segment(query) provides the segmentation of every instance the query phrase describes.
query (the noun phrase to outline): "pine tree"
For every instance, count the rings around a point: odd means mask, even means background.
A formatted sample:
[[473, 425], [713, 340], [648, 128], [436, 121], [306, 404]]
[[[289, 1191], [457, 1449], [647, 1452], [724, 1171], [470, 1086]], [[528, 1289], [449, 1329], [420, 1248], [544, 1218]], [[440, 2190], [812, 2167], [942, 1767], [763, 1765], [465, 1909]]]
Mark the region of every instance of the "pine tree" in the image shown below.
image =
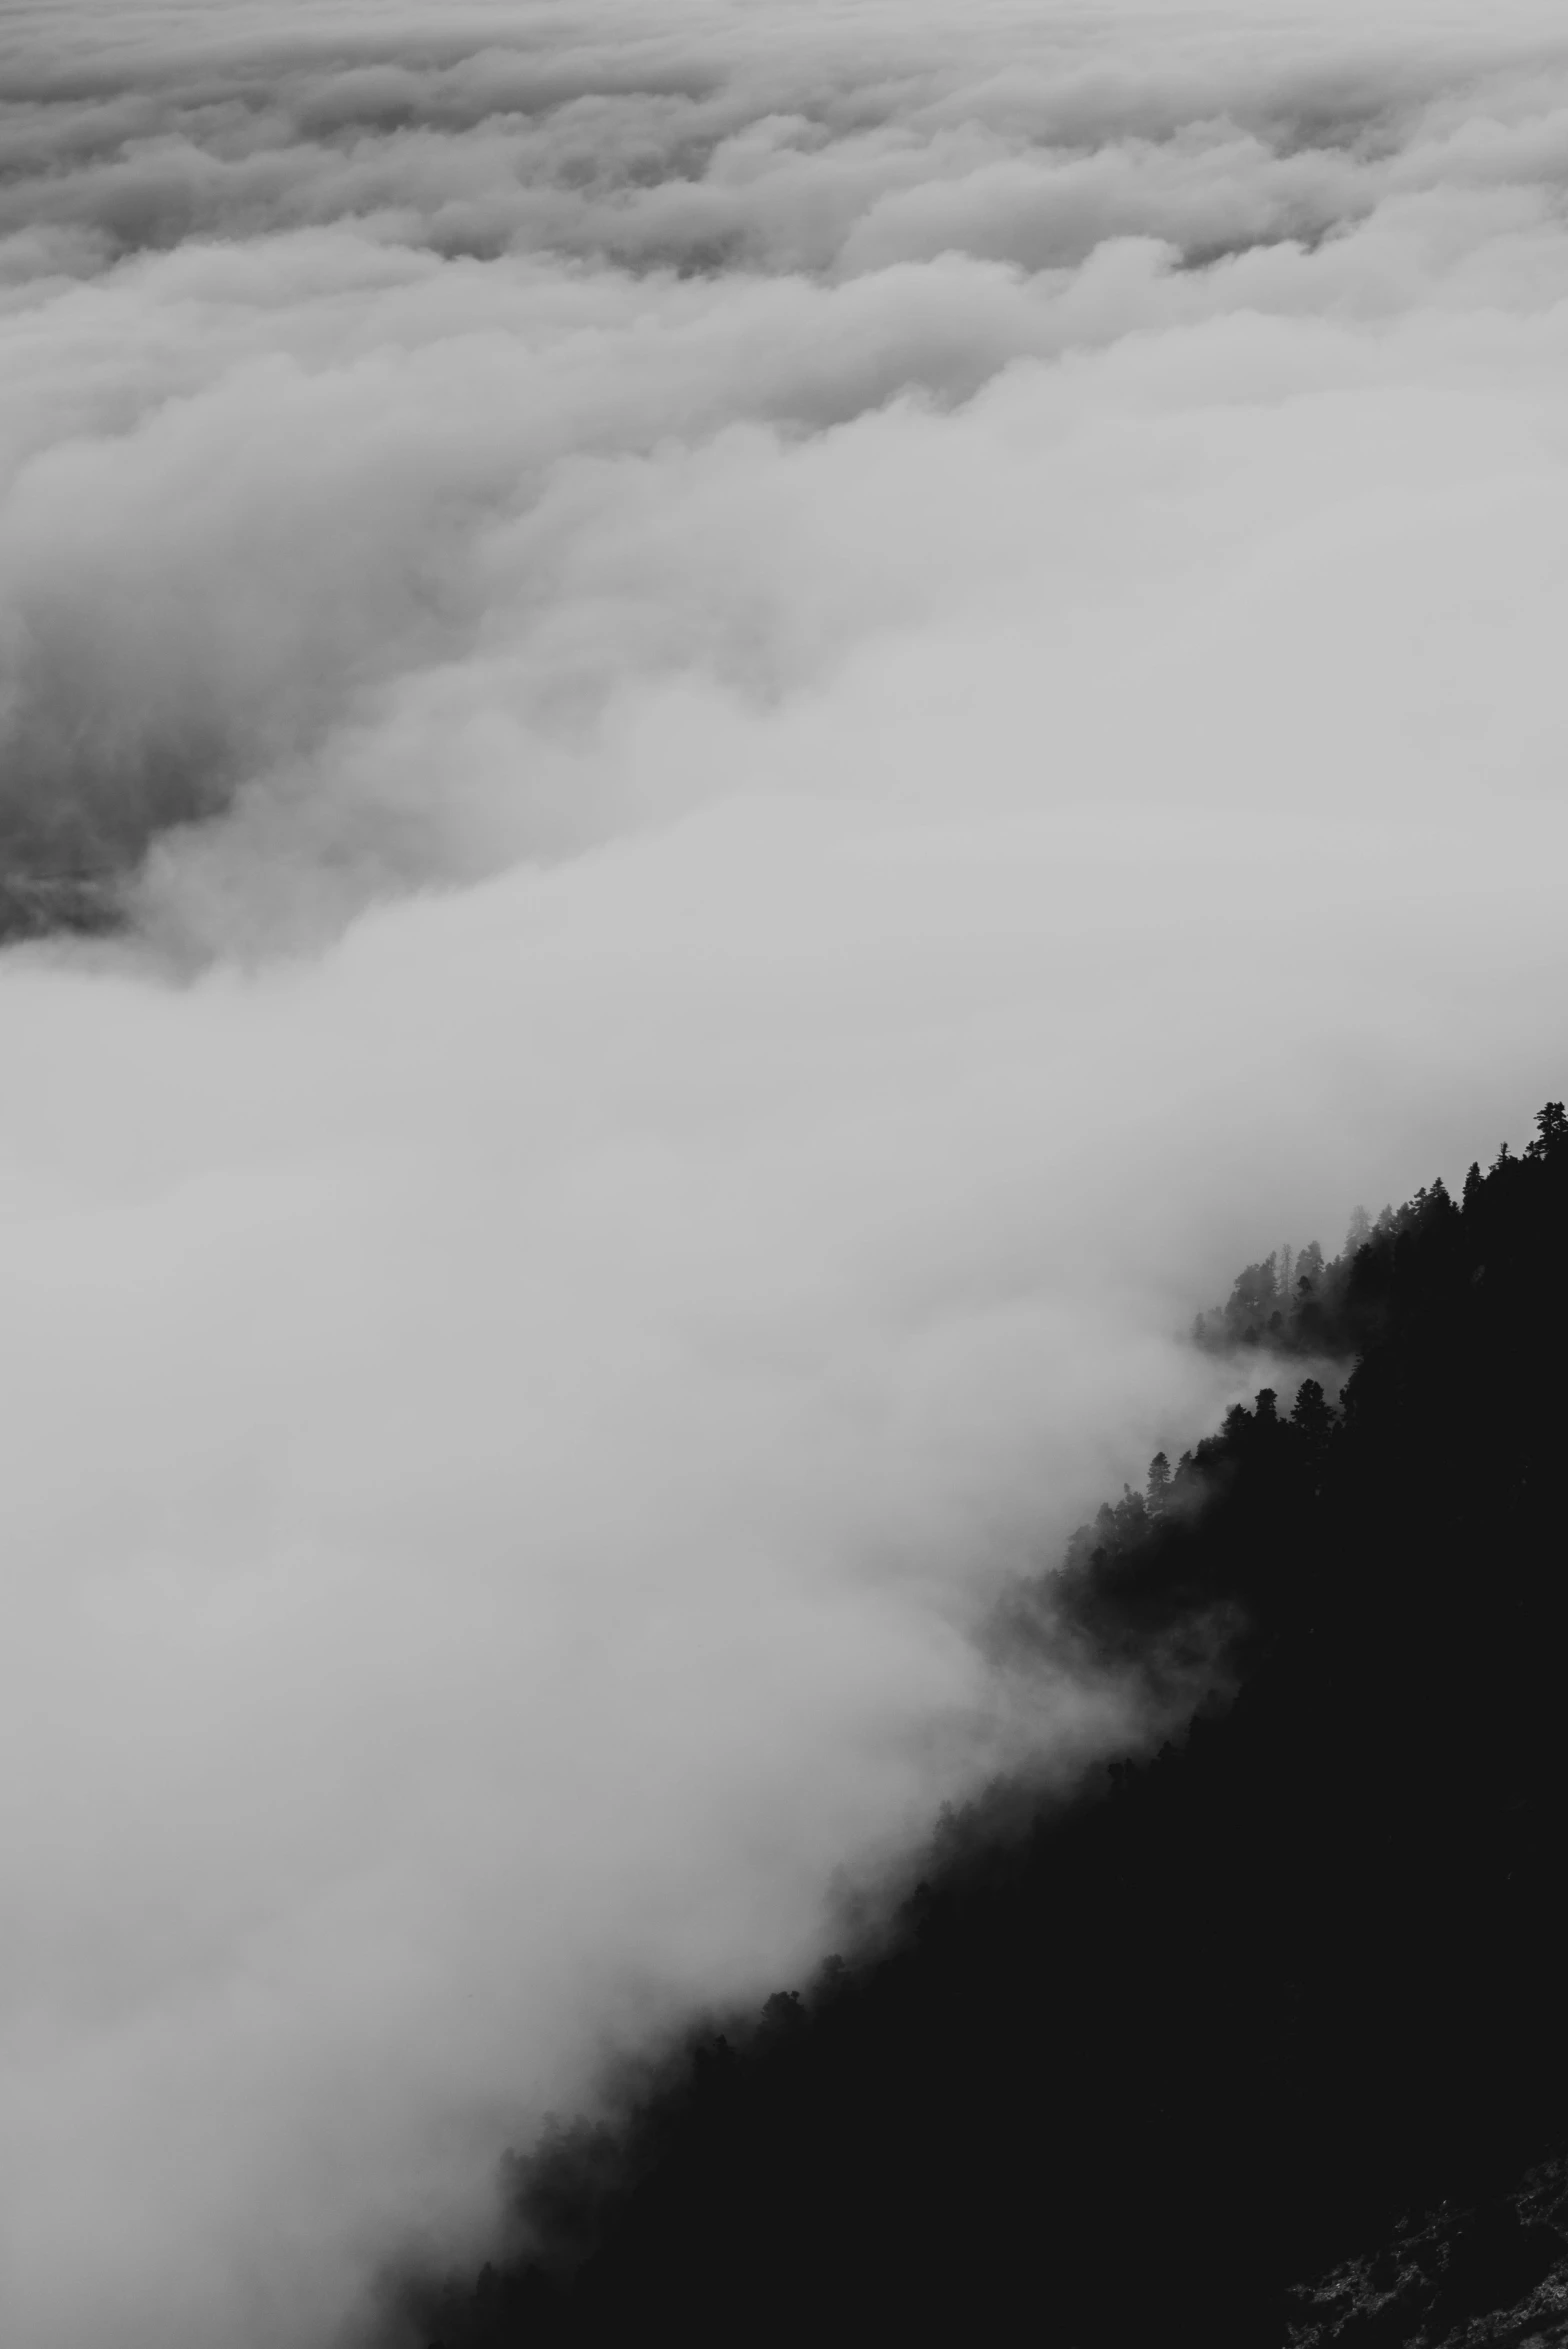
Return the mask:
[[1306, 1379], [1299, 1386], [1291, 1411], [1291, 1423], [1303, 1439], [1314, 1462], [1319, 1462], [1325, 1452], [1334, 1422], [1334, 1414], [1326, 1399], [1322, 1386], [1316, 1379]]
[[1537, 1135], [1527, 1148], [1526, 1156], [1533, 1160], [1543, 1160], [1568, 1142], [1568, 1110], [1562, 1102], [1548, 1102], [1536, 1116]]

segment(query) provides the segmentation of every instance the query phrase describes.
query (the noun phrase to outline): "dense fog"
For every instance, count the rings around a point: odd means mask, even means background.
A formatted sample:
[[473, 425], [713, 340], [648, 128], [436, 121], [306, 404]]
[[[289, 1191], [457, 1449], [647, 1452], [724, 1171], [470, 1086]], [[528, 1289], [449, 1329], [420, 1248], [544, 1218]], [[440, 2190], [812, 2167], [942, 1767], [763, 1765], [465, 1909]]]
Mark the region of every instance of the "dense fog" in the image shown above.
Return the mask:
[[979, 5], [426, 7], [58, 0], [0, 13], [0, 1355], [5, 1433], [0, 1805], [0, 2319], [8, 2349], [319, 2349], [405, 2245], [481, 2239], [500, 2151], [592, 2095], [603, 2062], [704, 2004], [792, 1979], [942, 1802], [1000, 1763], [1058, 1771], [1142, 1725], [1117, 1688], [998, 1668], [977, 1634], [998, 1591], [1161, 1444], [1174, 1452], [1233, 1398], [1226, 1368], [1180, 1334], [1244, 1261], [1465, 1166], [1561, 1085], [1568, 923], [1561, 648], [1568, 619], [1568, 50], [1545, 11], [1030, 9]]

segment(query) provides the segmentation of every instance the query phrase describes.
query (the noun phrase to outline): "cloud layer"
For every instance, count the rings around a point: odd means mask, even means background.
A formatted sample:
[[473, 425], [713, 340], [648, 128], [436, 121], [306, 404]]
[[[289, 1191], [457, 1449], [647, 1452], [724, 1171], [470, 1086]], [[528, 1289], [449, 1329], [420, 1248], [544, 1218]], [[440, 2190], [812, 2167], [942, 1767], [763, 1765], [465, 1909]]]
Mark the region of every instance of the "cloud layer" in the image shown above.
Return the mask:
[[1322, 8], [1049, 21], [1003, 9], [338, 10], [54, 2], [0, 28], [0, 836], [19, 903], [83, 878], [119, 907], [115, 939], [12, 946], [0, 961], [0, 1361], [8, 1458], [0, 1685], [0, 2330], [19, 2349], [315, 2349], [404, 2242], [480, 2231], [497, 2150], [590, 2089], [607, 2045], [809, 1962], [845, 1872], [874, 1866], [1000, 1753], [1058, 1762], [1127, 1727], [1108, 1696], [990, 1679], [970, 1635], [1002, 1579], [1222, 1398], [1171, 1337], [1239, 1261], [1462, 1163], [1562, 1085], [1568, 313], [1568, 55], [1522, 11], [1486, 33]]

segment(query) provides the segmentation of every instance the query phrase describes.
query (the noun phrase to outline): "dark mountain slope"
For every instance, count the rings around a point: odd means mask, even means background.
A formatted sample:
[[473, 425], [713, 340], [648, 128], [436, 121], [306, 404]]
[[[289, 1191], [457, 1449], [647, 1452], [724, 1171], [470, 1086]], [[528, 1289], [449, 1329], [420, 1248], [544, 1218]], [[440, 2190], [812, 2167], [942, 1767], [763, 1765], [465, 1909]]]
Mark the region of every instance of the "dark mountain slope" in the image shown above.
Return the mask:
[[[1359, 1351], [1337, 1412], [1309, 1379], [1286, 1410], [1268, 1389], [1168, 1477], [1164, 1464], [1075, 1541], [1065, 1572], [1035, 1597], [1087, 1663], [1110, 1657], [1159, 1683], [1221, 1639], [1240, 1688], [1147, 1762], [1106, 1767], [1076, 1799], [1024, 1816], [1001, 1796], [948, 1827], [880, 1945], [755, 2018], [694, 2038], [634, 2092], [618, 2127], [565, 2137], [516, 2171], [517, 2252], [471, 2285], [423, 2285], [406, 2300], [414, 2340], [460, 2349], [669, 2337], [692, 2343], [951, 2337], [1102, 2349], [1279, 2344], [1306, 2319], [1287, 2289], [1386, 2236], [1401, 2212], [1492, 2197], [1568, 2132], [1568, 2001], [1561, 1897], [1568, 1801], [1562, 1685], [1568, 1610], [1562, 1487], [1568, 1407], [1568, 1117], [1551, 1104], [1528, 1154], [1471, 1174], [1460, 1205], [1437, 1183], [1291, 1300], [1271, 1343]], [[1493, 2263], [1500, 2292], [1523, 2273], [1505, 2242]], [[1488, 2291], [1484, 2242], [1469, 2291]]]

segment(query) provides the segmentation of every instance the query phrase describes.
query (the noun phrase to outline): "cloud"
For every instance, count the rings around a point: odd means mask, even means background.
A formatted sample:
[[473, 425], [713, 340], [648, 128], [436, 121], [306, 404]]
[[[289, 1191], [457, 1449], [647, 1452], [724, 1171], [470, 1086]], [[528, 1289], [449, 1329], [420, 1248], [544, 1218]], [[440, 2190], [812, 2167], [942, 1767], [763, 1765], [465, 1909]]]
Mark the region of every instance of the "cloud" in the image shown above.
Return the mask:
[[0, 2272], [16, 2349], [313, 2349], [409, 2239], [477, 2237], [499, 2148], [591, 2090], [606, 2047], [804, 1967], [831, 1931], [836, 1882], [878, 1864], [1001, 1755], [1055, 1767], [1132, 1728], [1106, 1693], [990, 1679], [972, 1635], [997, 1589], [1156, 1447], [1189, 1440], [1226, 1397], [1171, 1337], [1243, 1260], [1463, 1163], [1562, 1084], [1564, 440], [1568, 251], [1557, 209], [1568, 63], [1523, 11], [1482, 36], [1316, 9], [1047, 25], [1011, 10], [451, 13], [56, 4], [1, 33], [0, 832], [18, 889], [82, 877], [114, 896], [117, 936], [11, 947], [0, 961], [0, 1319], [8, 1454], [0, 1794]]

